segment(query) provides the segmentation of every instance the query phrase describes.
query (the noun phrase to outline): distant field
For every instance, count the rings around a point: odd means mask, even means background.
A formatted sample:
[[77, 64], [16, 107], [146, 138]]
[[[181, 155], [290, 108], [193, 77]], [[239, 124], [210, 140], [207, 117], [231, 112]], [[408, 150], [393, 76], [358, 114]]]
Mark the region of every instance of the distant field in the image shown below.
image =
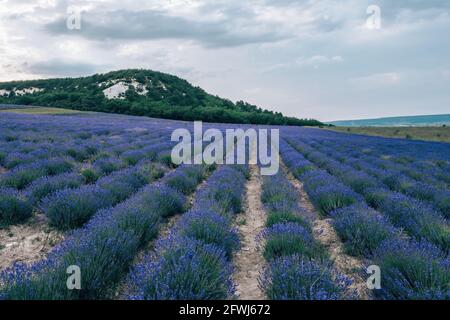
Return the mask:
[[400, 138], [416, 140], [436, 141], [441, 142], [450, 142], [450, 127], [445, 127], [334, 127], [326, 128], [334, 131], [350, 133], [355, 134], [360, 134], [378, 136], [393, 138]]
[[439, 127], [443, 125], [450, 126], [450, 114], [445, 114], [443, 115], [434, 115], [412, 116], [391, 117], [374, 119], [349, 120], [339, 121], [334, 121], [329, 123], [336, 126], [349, 127], [431, 127], [429, 126]]
[[33, 107], [27, 108], [19, 107], [21, 108], [5, 109], [0, 109], [0, 113], [3, 112], [9, 112], [23, 114], [32, 114], [47, 115], [70, 114], [74, 114], [85, 113], [82, 111], [74, 110], [57, 108], [43, 107]]

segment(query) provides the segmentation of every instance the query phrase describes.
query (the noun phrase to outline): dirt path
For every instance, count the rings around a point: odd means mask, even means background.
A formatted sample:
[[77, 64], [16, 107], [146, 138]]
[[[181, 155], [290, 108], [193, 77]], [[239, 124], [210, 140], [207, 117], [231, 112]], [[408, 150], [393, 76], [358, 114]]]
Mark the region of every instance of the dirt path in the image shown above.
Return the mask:
[[324, 219], [319, 216], [305, 191], [302, 183], [292, 175], [283, 162], [281, 166], [286, 173], [288, 178], [292, 184], [297, 190], [300, 196], [299, 199], [299, 205], [306, 210], [307, 214], [314, 219], [313, 222], [313, 235], [320, 243], [326, 247], [337, 271], [345, 275], [353, 281], [353, 283], [350, 287], [350, 289], [355, 291], [359, 299], [366, 300], [371, 299], [371, 295], [366, 285], [366, 281], [356, 272], [361, 269], [363, 265], [363, 261], [351, 256], [347, 255], [344, 251], [343, 245], [335, 231], [332, 225], [332, 219]]
[[241, 249], [234, 256], [235, 273], [233, 279], [236, 285], [236, 295], [238, 299], [247, 300], [261, 300], [266, 299], [265, 295], [259, 286], [258, 279], [259, 275], [265, 264], [265, 261], [260, 250], [262, 244], [258, 244], [256, 237], [265, 228], [266, 214], [260, 199], [261, 193], [261, 187], [262, 183], [258, 166], [250, 166], [251, 177], [246, 187], [246, 201], [243, 214], [238, 217], [242, 223], [238, 223], [237, 226], [241, 239]]
[[10, 266], [15, 262], [32, 263], [43, 259], [55, 245], [63, 239], [63, 235], [49, 227], [44, 215], [35, 215], [31, 221], [23, 225], [12, 226], [8, 228], [0, 230], [0, 271]]
[[310, 221], [314, 221], [320, 218], [309, 198], [306, 192], [304, 191], [303, 184], [297, 179], [294, 176], [285, 165], [284, 163], [280, 161], [280, 166], [289, 181], [298, 192], [299, 196], [299, 206], [303, 209], [305, 214], [306, 214]]

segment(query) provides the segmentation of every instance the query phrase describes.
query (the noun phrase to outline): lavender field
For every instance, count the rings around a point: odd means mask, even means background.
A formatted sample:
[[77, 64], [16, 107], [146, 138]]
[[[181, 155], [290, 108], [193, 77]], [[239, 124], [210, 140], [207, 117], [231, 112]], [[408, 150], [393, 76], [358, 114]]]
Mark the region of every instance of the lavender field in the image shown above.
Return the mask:
[[[289, 300], [450, 299], [450, 144], [353, 135], [312, 128], [280, 127], [280, 142], [281, 167], [277, 175], [262, 177], [256, 165], [174, 165], [171, 160], [171, 132], [178, 128], [192, 129], [192, 123], [113, 114], [89, 113], [39, 115], [2, 112], [0, 116], [0, 300], [71, 300], [78, 299], [191, 300], [260, 299]], [[379, 267], [381, 278], [379, 288], [368, 287], [368, 268]], [[68, 269], [76, 265], [81, 273], [81, 287], [70, 288]], [[247, 129], [249, 125], [209, 124], [205, 127]]]

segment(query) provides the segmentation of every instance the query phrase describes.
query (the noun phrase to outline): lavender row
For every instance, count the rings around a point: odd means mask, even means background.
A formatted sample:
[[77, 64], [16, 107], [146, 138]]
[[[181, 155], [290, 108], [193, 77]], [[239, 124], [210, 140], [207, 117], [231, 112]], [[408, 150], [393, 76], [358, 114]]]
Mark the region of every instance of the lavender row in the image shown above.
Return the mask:
[[387, 167], [383, 164], [378, 165], [376, 159], [364, 157], [353, 158], [347, 153], [341, 153], [320, 147], [315, 147], [320, 151], [337, 160], [345, 165], [349, 165], [354, 168], [369, 174], [379, 180], [390, 189], [396, 192], [399, 192], [422, 201], [430, 203], [448, 219], [450, 216], [450, 190], [441, 184], [428, 184], [421, 181], [427, 180], [424, 176], [425, 174], [412, 173], [408, 171], [415, 179], [409, 177], [403, 173], [406, 169], [399, 167], [395, 168]]
[[133, 167], [121, 170], [100, 179], [93, 185], [85, 185], [74, 189], [68, 188], [56, 191], [42, 199], [39, 206], [43, 213], [48, 217], [50, 225], [62, 230], [68, 230], [80, 227], [90, 219], [98, 210], [115, 205], [123, 201], [145, 185], [161, 177], [164, 173], [165, 168], [157, 163], [145, 162]]
[[299, 207], [296, 193], [284, 174], [278, 173], [277, 175], [263, 178], [261, 199], [268, 215], [265, 229], [260, 236], [264, 243], [264, 256], [269, 264], [262, 273], [260, 279], [260, 285], [269, 299], [280, 300], [332, 300], [345, 299], [350, 297], [348, 288], [350, 280], [335, 270], [324, 249], [312, 236], [311, 225], [303, 209]]
[[318, 169], [314, 164], [307, 160], [283, 140], [280, 145], [280, 149], [283, 159], [293, 174], [303, 182], [305, 190], [308, 194], [311, 200], [317, 209], [323, 216], [327, 216], [331, 212], [339, 208], [351, 205], [361, 201], [362, 197], [344, 184], [335, 177], [323, 170]]
[[[375, 295], [382, 299], [449, 299], [449, 263], [447, 255], [434, 246], [422, 240], [419, 242], [407, 239], [400, 230], [394, 227], [389, 220], [376, 211], [370, 208], [362, 201], [349, 206], [344, 206], [330, 213], [330, 216], [333, 220], [333, 225], [343, 243], [348, 254], [368, 259], [373, 264], [380, 266], [382, 273], [382, 289], [375, 291]], [[282, 153], [283, 158], [289, 167], [295, 172], [303, 172], [296, 176], [303, 181], [305, 175], [313, 176], [315, 172], [324, 173], [317, 169], [300, 154], [288, 145], [283, 144]]]
[[[167, 148], [167, 144], [161, 143], [144, 148], [135, 159], [137, 161], [141, 161], [143, 163], [114, 172], [97, 180], [94, 185], [85, 185], [74, 189], [69, 186], [69, 188], [52, 190], [52, 192], [42, 199], [39, 205], [40, 209], [46, 214], [49, 219], [51, 225], [64, 230], [76, 228], [87, 222], [94, 213], [99, 210], [120, 203], [146, 184], [150, 183], [153, 179], [161, 177], [163, 169], [159, 166], [150, 165], [146, 159], [151, 160], [157, 160], [157, 153]], [[84, 171], [84, 178], [89, 182], [88, 175]], [[43, 186], [37, 185], [34, 190]], [[44, 180], [44, 188], [48, 186]]]
[[[64, 173], [71, 171], [74, 166], [66, 159], [56, 158], [58, 159], [42, 160], [38, 161], [33, 164], [20, 166], [15, 169], [0, 176], [0, 225], [8, 225], [25, 221], [32, 216], [34, 205], [29, 193], [17, 189], [22, 189], [32, 181], [44, 176], [55, 178], [60, 176], [74, 178], [69, 174]], [[78, 181], [74, 184], [78, 186]], [[75, 179], [70, 180], [75, 182]], [[77, 181], [81, 179], [77, 178]]]
[[[3, 272], [0, 277], [0, 298], [5, 299], [35, 300], [46, 299], [99, 299], [108, 297], [129, 267], [134, 257], [141, 248], [158, 234], [158, 230], [162, 219], [185, 210], [186, 206], [186, 198], [182, 195], [181, 190], [173, 189], [163, 182], [150, 185], [141, 190], [131, 198], [114, 207], [100, 211], [84, 227], [73, 232], [60, 244], [54, 248], [45, 260], [29, 265], [17, 263]], [[82, 273], [81, 280], [81, 290], [69, 290], [66, 285], [67, 277], [66, 268], [73, 265], [79, 266]], [[206, 171], [204, 167], [181, 166], [178, 170], [185, 172], [186, 179], [194, 177], [197, 181], [201, 181]]]
[[156, 255], [149, 255], [144, 262], [135, 267], [130, 276], [129, 284], [135, 289], [129, 298], [143, 300], [213, 300], [230, 298], [234, 292], [234, 288], [231, 278], [233, 270], [230, 259], [232, 254], [239, 246], [239, 241], [236, 230], [231, 226], [232, 216], [241, 211], [242, 194], [245, 184], [245, 173], [235, 168], [222, 166], [211, 176], [198, 192], [192, 209], [182, 217], [173, 229], [168, 237], [159, 241], [156, 251]]
[[[39, 121], [39, 127], [34, 123], [29, 125], [30, 134], [23, 126], [14, 123], [5, 125], [17, 129], [12, 137], [8, 130], [2, 131], [2, 135], [6, 138], [7, 142], [0, 145], [0, 166], [5, 165], [10, 169], [0, 175], [0, 225], [8, 225], [25, 221], [32, 216], [33, 211], [43, 198], [60, 190], [78, 188], [85, 184], [93, 183], [99, 178], [138, 162], [144, 159], [156, 159], [161, 151], [170, 148], [170, 143], [162, 143], [160, 130], [145, 135], [123, 131], [119, 132], [94, 128], [90, 130], [82, 130], [78, 128], [72, 132], [66, 132], [67, 127], [62, 126], [57, 132], [51, 128], [42, 128]], [[119, 151], [115, 149], [114, 143], [120, 141], [127, 143], [127, 150]], [[85, 161], [94, 162], [86, 167]], [[107, 136], [116, 133], [123, 136]], [[159, 160], [167, 162], [162, 156]], [[25, 142], [20, 143], [21, 136]], [[130, 150], [134, 151], [127, 154], [125, 152]], [[83, 161], [82, 165], [76, 161]]]
[[[87, 160], [95, 159], [98, 155], [105, 153], [112, 153], [117, 156], [126, 151], [141, 148], [152, 143], [152, 141], [159, 142], [164, 134], [166, 130], [157, 129], [143, 133], [126, 130], [89, 128], [84, 126], [75, 130], [71, 130], [64, 126], [64, 121], [61, 121], [62, 126], [55, 129], [55, 123], [50, 128], [42, 127], [42, 123], [39, 120], [39, 126], [34, 123], [30, 124], [32, 132], [27, 134], [27, 128], [20, 125], [16, 126], [17, 133], [14, 134], [15, 139], [5, 130], [0, 133], [0, 139], [3, 134], [8, 137], [8, 142], [4, 143], [0, 143], [0, 165], [8, 169], [12, 169], [21, 164], [27, 164], [35, 161], [35, 159], [46, 159], [50, 157], [71, 157], [76, 161], [81, 163]], [[19, 139], [21, 135], [25, 135], [25, 142]], [[68, 120], [65, 118], [61, 118], [61, 120]]]
[[[325, 193], [325, 197], [327, 198], [338, 196], [342, 204], [346, 201], [343, 206], [353, 204], [342, 195], [343, 191], [338, 192], [334, 191], [335, 187], [327, 185], [334, 181], [339, 184], [342, 182], [351, 187], [357, 195], [352, 197], [354, 203], [362, 200], [360, 194], [364, 197], [367, 203], [388, 217], [391, 223], [397, 227], [404, 228], [407, 233], [419, 240], [426, 240], [436, 245], [446, 252], [450, 249], [450, 230], [448, 224], [441, 215], [430, 206], [415, 199], [399, 193], [393, 192], [387, 188], [378, 180], [361, 171], [356, 170], [351, 167], [344, 165], [316, 151], [304, 153], [306, 157], [313, 162], [330, 173], [334, 175], [332, 179], [326, 178], [330, 175], [327, 172], [306, 174], [301, 178], [306, 182], [305, 186], [308, 193], [310, 193], [313, 200], [317, 197], [316, 193], [324, 190], [316, 187], [317, 185], [324, 184], [325, 191], [328, 189], [333, 196]], [[311, 180], [318, 183], [311, 186]], [[295, 141], [289, 141], [295, 145]], [[300, 151], [304, 150], [300, 147]]]
[[450, 160], [448, 156], [450, 150], [450, 146], [445, 143], [440, 143], [422, 142], [368, 137], [364, 138], [359, 136], [334, 134], [324, 136], [320, 135], [302, 135], [302, 140], [316, 146], [324, 146], [329, 150], [335, 152], [341, 152], [346, 157], [368, 157], [375, 164], [379, 165], [383, 168], [389, 168], [407, 175], [411, 178], [437, 186], [443, 186], [448, 189], [450, 182]]
[[450, 145], [445, 143], [418, 141], [367, 136], [345, 134], [330, 131], [304, 128], [282, 128], [282, 132], [284, 136], [295, 136], [305, 141], [315, 141], [323, 143], [332, 142], [336, 148], [346, 147], [347, 149], [360, 150], [364, 152], [372, 153], [378, 156], [388, 155], [390, 157], [382, 157], [388, 161], [394, 163], [410, 164], [413, 167], [418, 168], [422, 166], [428, 170], [438, 170], [448, 175]]
[[450, 273], [448, 256], [442, 253], [439, 248], [425, 241], [408, 240], [379, 213], [363, 204], [359, 204], [340, 209], [332, 213], [333, 225], [349, 254], [369, 259], [371, 264], [379, 266], [381, 271], [381, 289], [374, 290], [375, 295], [381, 299], [398, 299], [402, 300], [413, 299], [419, 299], [423, 300], [438, 299], [446, 300], [450, 299], [450, 289], [449, 285]]
[[418, 181], [440, 188], [449, 188], [450, 179], [450, 175], [446, 176], [446, 170], [450, 169], [445, 160], [425, 161], [414, 162], [414, 158], [396, 158], [394, 148], [389, 154], [385, 154], [381, 151], [375, 148], [367, 147], [358, 148], [353, 145], [344, 144], [332, 140], [328, 141], [319, 141], [316, 146], [323, 149], [320, 151], [328, 150], [339, 156], [341, 160], [350, 162], [362, 160], [368, 162], [381, 169], [388, 169], [405, 175], [414, 180]]
[[[62, 158], [42, 159], [29, 164], [20, 165], [0, 176], [0, 186], [14, 188], [21, 190], [28, 186], [34, 181], [42, 177], [51, 177], [60, 174], [70, 172], [75, 168], [72, 158]], [[124, 167], [127, 165], [134, 165], [140, 160], [147, 158], [155, 158], [158, 151], [170, 146], [164, 143], [160, 143], [146, 147], [141, 150], [134, 150], [128, 154], [123, 155], [123, 159], [111, 159], [99, 158], [95, 160], [92, 169], [81, 168], [81, 172], [88, 182], [93, 182], [102, 175], [107, 174]]]
[[74, 166], [68, 158], [54, 158], [52, 159], [45, 159], [36, 161], [31, 164], [27, 164], [19, 166], [10, 171], [0, 176], [0, 186], [4, 187], [15, 188], [19, 190], [23, 189], [32, 182], [37, 179], [44, 176], [53, 176], [71, 171]]
[[[80, 217], [81, 221], [90, 216], [95, 210], [121, 201], [141, 186], [147, 178], [143, 176], [139, 178], [136, 173], [131, 174], [132, 169], [123, 169], [110, 178], [106, 175], [98, 185], [83, 185], [96, 181], [101, 174], [93, 173], [95, 179], [86, 171], [82, 171], [81, 175], [74, 172], [55, 175], [46, 175], [33, 181], [25, 190], [19, 191], [14, 188], [6, 187], [0, 187], [0, 224], [5, 225], [24, 222], [32, 216], [33, 210], [37, 205], [46, 212], [51, 211], [49, 216], [56, 216], [50, 220], [57, 226], [63, 228], [69, 228], [73, 224], [55, 220], [64, 219], [74, 210], [83, 211], [84, 218]], [[70, 162], [63, 160], [43, 161], [46, 167], [45, 173], [58, 173], [71, 166]], [[3, 181], [11, 181], [10, 177], [23, 180], [32, 177], [34, 171], [23, 168], [17, 172], [12, 171], [13, 175], [6, 174]], [[103, 170], [104, 174], [119, 170], [120, 166]], [[80, 204], [85, 206], [68, 208], [68, 204], [72, 200], [76, 200], [73, 205]], [[38, 165], [39, 173], [43, 167]], [[60, 211], [70, 210], [67, 214]], [[45, 198], [44, 204], [40, 202]], [[125, 181], [120, 177], [125, 176]], [[104, 191], [99, 189], [109, 189]]]

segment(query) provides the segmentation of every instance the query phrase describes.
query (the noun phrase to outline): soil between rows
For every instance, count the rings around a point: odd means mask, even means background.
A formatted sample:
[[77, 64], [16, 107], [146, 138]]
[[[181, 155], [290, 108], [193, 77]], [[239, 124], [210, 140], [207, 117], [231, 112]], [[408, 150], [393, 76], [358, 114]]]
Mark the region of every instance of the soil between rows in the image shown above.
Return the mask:
[[236, 295], [238, 299], [245, 300], [262, 300], [266, 299], [264, 292], [259, 286], [258, 278], [265, 265], [265, 262], [261, 250], [264, 245], [257, 241], [257, 237], [264, 228], [266, 220], [266, 214], [261, 201], [262, 183], [258, 166], [250, 166], [250, 178], [246, 186], [244, 212], [237, 217], [236, 226], [241, 237], [241, 248], [234, 256], [235, 273], [233, 279], [236, 285]]

